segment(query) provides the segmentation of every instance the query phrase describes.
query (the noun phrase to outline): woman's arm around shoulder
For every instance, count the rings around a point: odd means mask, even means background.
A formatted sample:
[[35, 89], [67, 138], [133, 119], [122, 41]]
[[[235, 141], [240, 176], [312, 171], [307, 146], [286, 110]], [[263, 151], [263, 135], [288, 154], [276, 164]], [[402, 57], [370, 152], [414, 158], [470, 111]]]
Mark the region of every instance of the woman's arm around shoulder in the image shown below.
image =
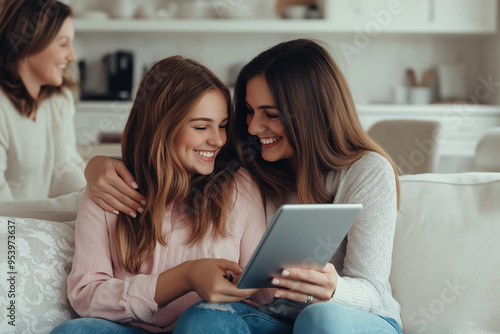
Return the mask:
[[145, 198], [137, 191], [138, 186], [133, 176], [122, 161], [104, 156], [94, 156], [88, 163], [85, 169], [85, 177], [88, 183], [87, 188], [93, 201], [104, 210], [111, 213], [118, 214], [119, 211], [130, 216], [134, 217], [143, 210], [143, 205], [146, 205]]

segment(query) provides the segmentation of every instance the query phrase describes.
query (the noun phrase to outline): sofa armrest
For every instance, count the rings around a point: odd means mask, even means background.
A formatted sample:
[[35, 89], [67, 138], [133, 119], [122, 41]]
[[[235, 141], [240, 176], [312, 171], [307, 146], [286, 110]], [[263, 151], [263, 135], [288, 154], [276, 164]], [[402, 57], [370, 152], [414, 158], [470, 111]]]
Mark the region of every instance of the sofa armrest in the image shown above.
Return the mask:
[[53, 198], [38, 200], [17, 201], [7, 202], [0, 202], [0, 216], [8, 217], [31, 218], [62, 222], [75, 220], [79, 205], [83, 192], [84, 191], [79, 191]]
[[421, 174], [401, 177], [401, 205], [397, 220], [390, 280], [394, 296], [402, 308], [401, 315], [404, 333], [500, 333], [500, 325], [498, 318], [500, 307], [498, 300], [498, 270], [500, 263], [498, 238], [500, 234], [500, 173], [464, 173], [460, 174]]

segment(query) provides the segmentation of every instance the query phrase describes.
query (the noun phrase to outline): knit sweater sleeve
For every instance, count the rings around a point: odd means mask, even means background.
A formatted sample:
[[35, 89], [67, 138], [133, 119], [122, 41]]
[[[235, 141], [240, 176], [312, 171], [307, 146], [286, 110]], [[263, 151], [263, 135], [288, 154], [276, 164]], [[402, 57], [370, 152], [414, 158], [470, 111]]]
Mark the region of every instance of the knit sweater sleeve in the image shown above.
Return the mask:
[[49, 197], [55, 197], [69, 193], [82, 190], [86, 184], [84, 176], [84, 169], [85, 165], [83, 160], [76, 150], [76, 138], [74, 124], [75, 108], [73, 96], [69, 89], [64, 89], [62, 93], [52, 98], [53, 100], [52, 108], [54, 108], [54, 113], [53, 135], [55, 139], [55, 161], [50, 190]]
[[397, 212], [397, 195], [394, 170], [389, 162], [381, 155], [370, 152], [348, 169], [342, 172], [340, 183], [335, 198], [335, 203], [363, 203], [363, 210], [348, 234], [343, 265], [338, 275], [337, 287], [331, 300], [346, 305], [376, 313], [382, 307], [389, 284], [389, 277], [391, 265], [393, 242]]

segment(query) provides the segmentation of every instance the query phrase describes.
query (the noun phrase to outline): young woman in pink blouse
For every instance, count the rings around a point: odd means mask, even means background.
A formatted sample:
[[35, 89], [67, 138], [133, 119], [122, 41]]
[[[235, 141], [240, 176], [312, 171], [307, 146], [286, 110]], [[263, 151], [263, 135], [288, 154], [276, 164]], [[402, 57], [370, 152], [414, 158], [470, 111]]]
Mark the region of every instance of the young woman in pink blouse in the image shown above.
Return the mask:
[[[229, 91], [211, 71], [194, 61], [176, 56], [162, 60], [154, 65], [142, 80], [123, 135], [122, 151], [124, 163], [132, 173], [147, 202], [140, 214], [135, 217], [123, 214], [116, 215], [102, 210], [86, 193], [78, 213], [75, 230], [75, 252], [72, 270], [68, 278], [68, 297], [75, 311], [84, 318], [71, 320], [55, 328], [52, 333], [126, 333], [171, 332], [183, 311], [200, 300], [211, 302], [237, 302], [245, 299], [258, 290], [237, 290], [235, 283], [225, 278], [230, 271], [237, 278], [249, 260], [266, 228], [263, 204], [258, 189], [246, 172], [238, 168], [238, 163], [229, 152], [226, 141], [231, 104]], [[242, 307], [252, 308], [242, 302]]]

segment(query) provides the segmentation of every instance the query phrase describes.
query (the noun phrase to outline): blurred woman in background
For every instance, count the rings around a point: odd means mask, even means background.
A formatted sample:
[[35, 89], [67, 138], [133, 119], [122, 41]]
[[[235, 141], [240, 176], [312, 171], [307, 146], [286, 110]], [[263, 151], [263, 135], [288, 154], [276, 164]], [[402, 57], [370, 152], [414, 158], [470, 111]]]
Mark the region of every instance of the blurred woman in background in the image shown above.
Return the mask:
[[0, 2], [0, 186], [0, 201], [28, 200], [55, 197], [83, 189], [86, 183], [83, 174], [84, 162], [77, 152], [73, 119], [75, 114], [74, 99], [69, 88], [72, 84], [67, 77], [69, 64], [77, 59], [72, 43], [75, 35], [70, 7], [58, 1], [50, 0], [7, 0]]

